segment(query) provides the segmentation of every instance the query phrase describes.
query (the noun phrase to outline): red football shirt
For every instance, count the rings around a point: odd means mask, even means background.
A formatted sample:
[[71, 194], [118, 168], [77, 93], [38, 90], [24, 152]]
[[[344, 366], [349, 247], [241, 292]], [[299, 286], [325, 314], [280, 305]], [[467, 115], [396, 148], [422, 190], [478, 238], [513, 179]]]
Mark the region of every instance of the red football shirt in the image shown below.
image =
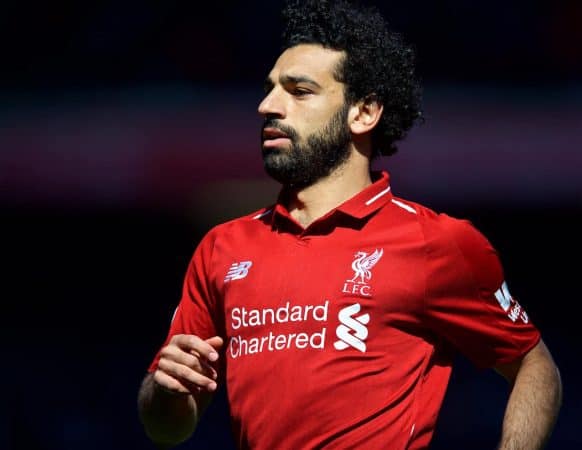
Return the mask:
[[[519, 303], [510, 295], [496, 250], [469, 222], [438, 213], [415, 203], [393, 197], [386, 172], [372, 185], [304, 229], [290, 215], [280, 202], [271, 208], [217, 226], [207, 234], [196, 249], [186, 274], [182, 296], [167, 337], [180, 333], [196, 334], [204, 338], [219, 334], [226, 340], [222, 360], [235, 437], [240, 449], [419, 449], [428, 447], [448, 382], [455, 350], [459, 351], [481, 368], [515, 360], [537, 344], [540, 335]], [[148, 369], [155, 370], [159, 354]]]

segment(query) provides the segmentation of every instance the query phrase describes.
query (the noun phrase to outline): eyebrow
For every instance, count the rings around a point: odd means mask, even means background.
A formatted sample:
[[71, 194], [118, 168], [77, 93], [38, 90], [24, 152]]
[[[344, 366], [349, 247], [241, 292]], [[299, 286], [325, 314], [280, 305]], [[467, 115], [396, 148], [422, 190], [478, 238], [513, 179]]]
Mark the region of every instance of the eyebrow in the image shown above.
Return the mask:
[[[282, 75], [280, 79], [281, 84], [291, 84], [306, 83], [311, 85], [317, 88], [321, 88], [321, 85], [314, 80], [306, 76]], [[264, 83], [265, 91], [269, 91], [273, 88], [274, 84], [273, 80], [271, 78], [267, 78]]]

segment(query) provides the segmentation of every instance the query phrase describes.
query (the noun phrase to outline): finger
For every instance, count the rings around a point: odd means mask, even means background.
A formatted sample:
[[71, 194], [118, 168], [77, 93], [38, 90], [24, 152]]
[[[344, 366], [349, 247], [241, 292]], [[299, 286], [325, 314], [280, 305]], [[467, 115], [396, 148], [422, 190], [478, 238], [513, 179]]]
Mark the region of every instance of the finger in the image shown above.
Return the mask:
[[213, 347], [217, 351], [221, 350], [222, 347], [224, 343], [222, 337], [218, 336], [214, 336], [205, 340], [207, 341], [206, 342]]
[[156, 375], [154, 372], [154, 383], [156, 387], [174, 396], [195, 395], [199, 394], [204, 391], [211, 392], [213, 391], [210, 389], [204, 388], [184, 380], [180, 381], [161, 371]]
[[218, 358], [218, 353], [212, 345], [199, 337], [194, 335], [177, 335], [172, 337], [170, 343], [179, 347], [185, 351], [199, 356], [210, 361], [216, 361]]
[[163, 348], [160, 355], [160, 360], [166, 359], [188, 367], [204, 375], [213, 379], [217, 379], [217, 371], [209, 364], [195, 355], [187, 353], [178, 347], [169, 345]]
[[186, 394], [190, 393], [190, 389], [178, 380], [172, 377], [161, 370], [155, 370], [153, 378], [155, 383], [161, 388], [165, 391], [174, 394]]
[[161, 358], [158, 364], [158, 370], [160, 370], [166, 374], [175, 379], [183, 386], [187, 385], [189, 383], [199, 387], [204, 388], [210, 391], [214, 391], [217, 386], [216, 382], [211, 378], [184, 365], [175, 362], [166, 358]]

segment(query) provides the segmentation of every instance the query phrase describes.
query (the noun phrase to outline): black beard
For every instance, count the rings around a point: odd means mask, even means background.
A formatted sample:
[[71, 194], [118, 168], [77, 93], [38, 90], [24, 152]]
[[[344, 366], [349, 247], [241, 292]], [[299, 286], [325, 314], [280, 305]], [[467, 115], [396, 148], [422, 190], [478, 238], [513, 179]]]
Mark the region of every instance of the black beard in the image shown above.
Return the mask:
[[342, 165], [349, 158], [349, 144], [351, 140], [351, 134], [346, 122], [349, 106], [347, 104], [338, 110], [326, 125], [320, 130], [308, 136], [304, 144], [298, 143], [299, 137], [296, 130], [278, 123], [276, 119], [268, 119], [262, 128], [272, 127], [283, 131], [289, 138], [292, 146], [288, 149], [269, 148], [263, 149], [263, 157], [264, 167], [267, 174], [287, 188], [304, 188], [327, 176], [335, 169]]

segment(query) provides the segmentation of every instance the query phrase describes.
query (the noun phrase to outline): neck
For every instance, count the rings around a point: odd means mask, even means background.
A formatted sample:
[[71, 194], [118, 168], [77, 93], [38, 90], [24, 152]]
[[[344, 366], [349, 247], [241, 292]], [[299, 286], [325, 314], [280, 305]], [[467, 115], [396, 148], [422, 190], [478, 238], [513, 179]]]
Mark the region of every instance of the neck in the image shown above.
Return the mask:
[[296, 191], [292, 191], [289, 200], [288, 209], [292, 217], [305, 228], [309, 225], [361, 191], [372, 183], [368, 158], [354, 151], [346, 163], [336, 169], [328, 176], [319, 180], [311, 185]]

